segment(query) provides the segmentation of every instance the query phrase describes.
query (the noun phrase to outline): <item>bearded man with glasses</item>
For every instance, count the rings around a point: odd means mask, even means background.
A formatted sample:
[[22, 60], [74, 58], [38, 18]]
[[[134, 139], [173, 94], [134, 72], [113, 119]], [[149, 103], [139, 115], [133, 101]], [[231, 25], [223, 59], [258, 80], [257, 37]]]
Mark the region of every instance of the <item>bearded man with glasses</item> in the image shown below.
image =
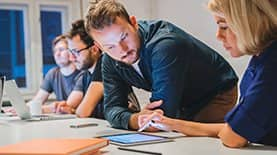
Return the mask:
[[61, 101], [55, 103], [55, 113], [68, 113], [72, 114], [76, 113], [80, 117], [88, 117], [92, 116], [98, 118], [103, 118], [102, 109], [103, 87], [102, 81], [101, 66], [101, 61], [102, 51], [97, 47], [93, 45], [93, 40], [86, 32], [84, 28], [84, 20], [78, 20], [72, 23], [71, 31], [68, 34], [68, 44], [69, 42], [68, 50], [71, 54], [71, 60], [79, 70], [84, 70], [84, 74], [77, 82], [73, 90], [69, 96], [67, 100]]
[[[74, 89], [66, 101], [56, 103], [56, 112], [69, 113], [76, 113], [80, 117], [87, 117], [104, 118], [103, 109], [103, 93], [104, 95], [102, 76], [101, 68], [102, 58], [102, 51], [95, 44], [94, 46], [94, 41], [85, 30], [84, 20], [79, 20], [74, 22], [68, 36], [69, 49], [68, 50], [72, 55], [72, 60], [75, 64], [78, 69], [82, 70], [86, 70], [83, 76], [78, 81]], [[138, 101], [132, 89], [130, 89], [128, 95], [128, 101], [130, 110], [139, 111], [140, 109]]]

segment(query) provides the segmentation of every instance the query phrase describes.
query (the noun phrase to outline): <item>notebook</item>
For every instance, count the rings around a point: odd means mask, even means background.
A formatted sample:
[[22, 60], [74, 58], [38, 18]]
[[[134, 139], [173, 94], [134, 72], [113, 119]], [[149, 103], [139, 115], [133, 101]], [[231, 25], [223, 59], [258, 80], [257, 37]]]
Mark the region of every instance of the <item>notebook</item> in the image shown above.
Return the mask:
[[91, 138], [87, 139], [35, 139], [14, 144], [0, 147], [0, 155], [54, 155], [88, 155], [96, 152], [100, 150], [99, 149], [104, 147], [108, 145], [109, 143], [110, 142], [106, 139], [96, 138]]
[[25, 120], [32, 121], [51, 120], [65, 119], [69, 119], [76, 118], [76, 116], [75, 115], [67, 114], [45, 114], [33, 116], [31, 114], [28, 107], [25, 102], [23, 97], [20, 93], [19, 89], [17, 86], [16, 82], [13, 80], [9, 80], [5, 82], [5, 90], [6, 94], [9, 98], [13, 107], [14, 107], [17, 114], [20, 118]]

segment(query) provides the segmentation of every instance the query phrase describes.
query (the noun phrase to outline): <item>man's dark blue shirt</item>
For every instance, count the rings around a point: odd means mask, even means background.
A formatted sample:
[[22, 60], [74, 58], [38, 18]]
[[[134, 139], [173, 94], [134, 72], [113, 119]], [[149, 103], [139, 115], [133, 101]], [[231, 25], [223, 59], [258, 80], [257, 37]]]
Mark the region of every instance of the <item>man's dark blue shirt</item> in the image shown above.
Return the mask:
[[215, 51], [182, 30], [170, 23], [163, 21], [139, 21], [139, 34], [141, 41], [141, 47], [139, 53], [139, 61], [138, 65], [142, 73], [143, 77], [130, 65], [114, 60], [105, 53], [102, 66], [104, 86], [104, 110], [105, 118], [110, 122], [113, 127], [128, 129], [128, 122], [132, 114], [128, 109], [128, 105], [127, 96], [131, 86], [143, 89], [152, 92], [150, 102], [159, 100], [163, 100], [163, 104], [160, 107], [168, 117], [184, 119], [190, 120], [214, 97], [219, 93], [230, 89], [236, 85], [238, 79], [232, 67]]

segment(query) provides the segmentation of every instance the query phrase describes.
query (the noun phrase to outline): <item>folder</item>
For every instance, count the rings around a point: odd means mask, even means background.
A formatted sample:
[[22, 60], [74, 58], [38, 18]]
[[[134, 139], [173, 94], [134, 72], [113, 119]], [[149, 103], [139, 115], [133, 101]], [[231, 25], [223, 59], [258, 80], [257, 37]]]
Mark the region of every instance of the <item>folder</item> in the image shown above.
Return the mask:
[[92, 138], [88, 139], [36, 139], [22, 142], [10, 145], [0, 147], [0, 155], [86, 155], [96, 153], [100, 150], [99, 149], [104, 147], [108, 145], [109, 143], [110, 142], [106, 139], [98, 138]]

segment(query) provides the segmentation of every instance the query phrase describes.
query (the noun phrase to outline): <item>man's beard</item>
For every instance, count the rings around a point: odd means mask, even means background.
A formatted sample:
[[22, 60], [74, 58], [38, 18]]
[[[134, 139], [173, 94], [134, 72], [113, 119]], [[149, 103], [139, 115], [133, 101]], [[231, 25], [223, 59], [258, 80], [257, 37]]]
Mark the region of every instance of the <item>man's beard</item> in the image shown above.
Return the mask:
[[87, 57], [83, 62], [80, 67], [80, 70], [86, 70], [92, 67], [95, 62], [95, 60], [90, 57]]
[[58, 67], [62, 68], [67, 67], [72, 63], [69, 61], [66, 62], [60, 63], [56, 63]]

